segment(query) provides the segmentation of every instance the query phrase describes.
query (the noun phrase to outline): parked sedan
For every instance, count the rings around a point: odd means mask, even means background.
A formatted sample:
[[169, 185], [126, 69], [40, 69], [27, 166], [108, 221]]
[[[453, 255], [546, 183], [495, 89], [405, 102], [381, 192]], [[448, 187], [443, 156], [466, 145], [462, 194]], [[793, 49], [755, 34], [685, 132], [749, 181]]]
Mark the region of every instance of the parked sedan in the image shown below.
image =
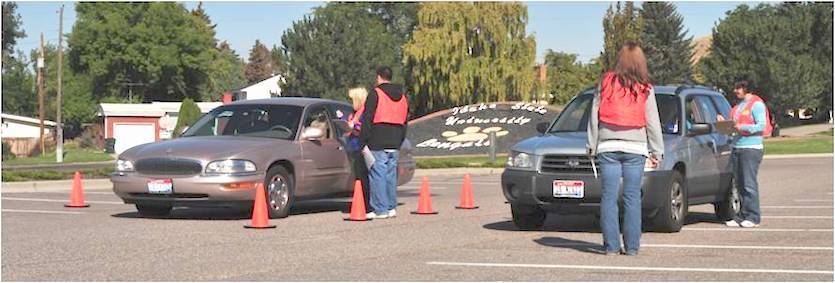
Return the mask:
[[[729, 118], [730, 106], [724, 97], [713, 89], [696, 86], [657, 86], [655, 90], [662, 126], [665, 149], [664, 158], [657, 168], [645, 168], [641, 191], [644, 221], [648, 228], [670, 232], [680, 231], [690, 205], [713, 203], [718, 217], [728, 220], [740, 207], [738, 192], [733, 189], [733, 175], [729, 164], [731, 147], [729, 137], [716, 132], [714, 128], [718, 114]], [[514, 223], [521, 229], [533, 229], [541, 226], [549, 212], [559, 214], [599, 214], [599, 204], [601, 196], [601, 181], [594, 171], [600, 169], [598, 162], [586, 155], [587, 127], [593, 96], [593, 88], [575, 97], [553, 123], [537, 125], [541, 135], [524, 140], [513, 146], [502, 179], [503, 193], [510, 203]]]
[[[274, 98], [270, 99], [240, 101], [219, 107], [202, 116], [177, 139], [141, 145], [132, 148], [119, 155], [116, 172], [111, 177], [114, 192], [127, 204], [135, 204], [140, 214], [153, 216], [168, 215], [174, 206], [221, 206], [247, 209], [252, 208], [256, 184], [264, 183], [269, 214], [272, 218], [286, 217], [295, 200], [350, 195], [353, 188], [354, 175], [345, 148], [348, 129], [345, 117], [354, 110], [349, 104], [329, 100], [310, 98]], [[408, 141], [403, 145], [398, 166], [398, 184], [404, 184], [412, 179], [415, 167], [411, 146]]]

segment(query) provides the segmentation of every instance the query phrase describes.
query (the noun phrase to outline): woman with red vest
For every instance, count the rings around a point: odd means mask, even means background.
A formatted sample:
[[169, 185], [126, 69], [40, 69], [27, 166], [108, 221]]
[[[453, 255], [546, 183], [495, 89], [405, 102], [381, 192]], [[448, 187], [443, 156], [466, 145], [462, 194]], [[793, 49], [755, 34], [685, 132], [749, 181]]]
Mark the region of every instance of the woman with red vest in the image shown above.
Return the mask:
[[763, 137], [771, 134], [771, 127], [769, 113], [762, 99], [758, 96], [753, 94], [748, 81], [741, 81], [735, 84], [734, 92], [740, 101], [732, 110], [730, 114], [738, 133], [734, 135], [731, 159], [731, 164], [735, 177], [736, 183], [741, 199], [741, 207], [739, 213], [734, 218], [726, 222], [727, 226], [735, 227], [754, 228], [760, 225], [760, 210], [757, 178], [759, 166], [763, 157]]
[[[602, 193], [600, 207], [600, 223], [603, 234], [603, 240], [607, 255], [615, 255], [620, 253], [628, 255], [637, 255], [640, 247], [641, 226], [641, 182], [645, 166], [654, 167], [658, 166], [664, 152], [661, 126], [654, 91], [650, 83], [645, 57], [641, 48], [636, 42], [626, 42], [621, 49], [615, 69], [604, 73], [595, 94], [588, 126], [588, 141], [587, 148], [591, 156], [596, 156], [600, 162], [602, 181]], [[623, 236], [624, 248], [621, 247], [621, 239], [618, 201], [621, 178], [623, 178], [623, 200], [624, 204], [623, 223]]]
[[365, 103], [360, 134], [360, 147], [368, 147], [375, 159], [369, 175], [371, 189], [370, 206], [374, 210], [366, 215], [373, 219], [396, 217], [397, 196], [396, 192], [397, 182], [397, 165], [399, 157], [399, 150], [406, 136], [408, 109], [408, 101], [406, 95], [402, 93], [402, 87], [391, 83], [392, 73], [391, 69], [387, 67], [379, 67], [377, 71], [377, 85], [369, 95]]

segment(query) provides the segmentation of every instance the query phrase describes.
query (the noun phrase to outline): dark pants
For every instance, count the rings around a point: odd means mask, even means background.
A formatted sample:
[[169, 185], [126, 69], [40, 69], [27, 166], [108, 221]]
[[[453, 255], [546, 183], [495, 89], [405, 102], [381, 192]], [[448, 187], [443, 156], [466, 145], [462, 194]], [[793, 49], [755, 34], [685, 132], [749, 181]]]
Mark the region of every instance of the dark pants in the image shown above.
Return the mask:
[[352, 164], [353, 170], [355, 174], [356, 179], [360, 180], [363, 190], [363, 197], [365, 202], [366, 212], [371, 212], [372, 210], [369, 203], [370, 189], [369, 183], [368, 170], [366, 166], [365, 160], [361, 151], [352, 151], [349, 155], [350, 160]]
[[761, 215], [759, 200], [758, 184], [757, 180], [758, 170], [763, 157], [763, 150], [759, 149], [735, 148], [732, 152], [732, 156], [731, 161], [738, 190], [741, 200], [741, 207], [740, 212], [733, 218], [738, 222], [746, 220], [759, 224]]

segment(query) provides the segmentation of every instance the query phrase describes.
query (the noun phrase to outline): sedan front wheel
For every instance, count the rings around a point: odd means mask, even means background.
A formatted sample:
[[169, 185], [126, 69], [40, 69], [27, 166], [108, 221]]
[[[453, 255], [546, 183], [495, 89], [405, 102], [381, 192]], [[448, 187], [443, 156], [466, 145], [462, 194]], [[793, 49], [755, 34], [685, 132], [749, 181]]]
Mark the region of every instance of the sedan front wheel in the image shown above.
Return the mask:
[[291, 205], [292, 206], [294, 198], [294, 187], [292, 175], [282, 166], [276, 166], [269, 169], [266, 175], [265, 184], [265, 188], [267, 207], [271, 218], [283, 218], [288, 216]]

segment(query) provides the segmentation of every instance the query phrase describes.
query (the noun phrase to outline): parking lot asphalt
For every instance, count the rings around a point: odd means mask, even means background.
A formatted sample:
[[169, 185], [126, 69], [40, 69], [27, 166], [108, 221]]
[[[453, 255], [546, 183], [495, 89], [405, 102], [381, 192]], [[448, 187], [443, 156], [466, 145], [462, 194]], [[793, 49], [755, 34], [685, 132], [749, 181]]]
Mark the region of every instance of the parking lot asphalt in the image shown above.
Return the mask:
[[103, 280], [158, 281], [178, 280], [199, 281], [326, 281], [336, 280], [387, 281], [706, 281], [833, 281], [833, 158], [815, 158], [765, 160], [760, 171], [763, 224], [757, 229], [729, 228], [715, 219], [711, 205], [691, 206], [687, 224], [680, 233], [643, 233], [641, 254], [636, 257], [600, 255], [601, 234], [592, 216], [568, 216], [550, 215], [543, 231], [517, 231], [511, 222], [509, 207], [501, 193], [498, 174], [472, 176], [477, 210], [456, 210], [462, 181], [461, 176], [429, 176], [434, 205], [439, 215], [412, 215], [408, 213], [416, 208], [420, 177], [401, 187], [397, 218], [359, 222], [346, 222], [349, 198], [300, 202], [288, 218], [271, 220], [278, 229], [264, 230], [243, 229], [250, 217], [228, 209], [176, 209], [170, 218], [139, 218], [133, 206], [124, 204], [108, 190], [89, 190], [85, 196], [91, 207], [84, 209], [63, 208], [68, 196], [64, 192], [2, 193], [2, 281], [60, 281]]

